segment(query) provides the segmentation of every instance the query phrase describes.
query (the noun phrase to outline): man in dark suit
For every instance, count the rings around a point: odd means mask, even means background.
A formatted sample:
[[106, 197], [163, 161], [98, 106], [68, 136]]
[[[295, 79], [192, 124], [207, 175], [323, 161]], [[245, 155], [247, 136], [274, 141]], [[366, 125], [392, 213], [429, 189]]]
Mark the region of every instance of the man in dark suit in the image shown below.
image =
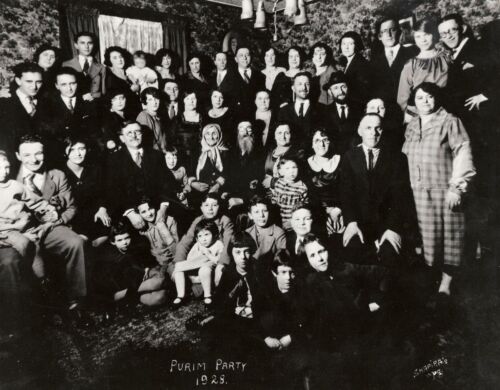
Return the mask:
[[105, 78], [105, 66], [97, 62], [93, 55], [96, 39], [93, 33], [83, 31], [76, 34], [74, 41], [74, 46], [77, 51], [77, 56], [63, 63], [63, 66], [67, 66], [76, 70], [80, 76], [79, 84], [81, 85], [82, 98], [86, 101], [91, 101], [102, 96], [105, 92], [104, 84]]
[[63, 67], [57, 72], [55, 87], [57, 93], [43, 100], [40, 105], [41, 109], [39, 133], [45, 138], [48, 154], [51, 158], [51, 162], [57, 164], [65, 161], [64, 141], [66, 137], [72, 134], [77, 134], [82, 135], [89, 140], [93, 146], [97, 146], [97, 127], [94, 125], [96, 117], [93, 104], [84, 100], [78, 93], [77, 74], [74, 69], [67, 67]]
[[373, 90], [371, 96], [374, 97], [382, 98], [386, 104], [396, 104], [397, 94], [401, 73], [404, 65], [408, 60], [416, 55], [418, 51], [413, 46], [409, 47], [405, 47], [399, 43], [401, 32], [398, 22], [394, 17], [387, 17], [380, 20], [377, 24], [377, 32], [379, 41], [383, 44], [383, 48], [373, 53], [371, 60], [371, 65], [374, 77], [373, 81]]
[[0, 148], [8, 153], [9, 161], [17, 161], [14, 154], [16, 150], [18, 141], [20, 137], [35, 130], [39, 117], [40, 113], [37, 96], [39, 91], [42, 86], [42, 68], [33, 63], [23, 63], [18, 65], [14, 68], [15, 76], [15, 81], [18, 87], [11, 97], [0, 99]]
[[183, 111], [182, 103], [179, 99], [180, 89], [179, 84], [176, 80], [172, 79], [166, 79], [164, 82], [163, 90], [166, 95], [165, 103], [162, 108], [162, 120], [164, 117], [166, 123], [168, 124], [180, 117]]
[[175, 180], [167, 166], [162, 153], [155, 150], [143, 147], [143, 138], [141, 126], [137, 122], [127, 121], [122, 125], [120, 139], [123, 144], [122, 149], [110, 156], [107, 162], [105, 170], [105, 193], [108, 203], [113, 206], [110, 213], [115, 217], [126, 216], [136, 228], [141, 228], [144, 224], [143, 220], [134, 210], [142, 196], [147, 196], [156, 203], [163, 201], [170, 201], [176, 198], [174, 191], [176, 187]]
[[382, 118], [376, 114], [366, 114], [361, 120], [358, 131], [362, 139], [362, 144], [350, 150], [344, 155], [341, 167], [341, 183], [340, 187], [342, 211], [346, 228], [343, 238], [343, 244], [345, 248], [345, 259], [350, 262], [373, 263], [380, 261], [383, 265], [392, 266], [398, 265], [398, 260], [403, 243], [403, 235], [407, 218], [407, 211], [412, 205], [407, 163], [405, 158], [401, 153], [386, 149], [380, 142], [382, 131]]
[[[25, 185], [30, 207], [34, 212], [40, 224], [35, 230], [41, 238], [39, 243], [44, 263], [47, 269], [64, 267], [65, 279], [63, 283], [67, 297], [70, 314], [77, 319], [81, 319], [83, 314], [79, 311], [87, 292], [84, 251], [84, 240], [69, 227], [76, 212], [76, 208], [69, 184], [64, 173], [56, 169], [47, 169], [44, 159], [44, 146], [39, 136], [27, 134], [21, 138], [16, 155], [21, 164], [17, 178], [17, 180]], [[62, 259], [63, 263], [56, 262], [55, 257]]]
[[237, 68], [234, 73], [235, 81], [234, 90], [235, 94], [234, 96], [237, 106], [237, 110], [243, 113], [253, 113], [255, 107], [254, 103], [256, 92], [266, 87], [265, 86], [265, 76], [259, 71], [251, 67], [251, 61], [252, 57], [249, 47], [242, 46], [237, 49], [235, 59], [237, 66]]
[[210, 77], [209, 82], [210, 89], [216, 89], [222, 92], [224, 96], [225, 100], [225, 104], [229, 105], [233, 105], [236, 94], [236, 81], [237, 81], [235, 73], [227, 69], [228, 62], [227, 59], [227, 54], [221, 51], [216, 54], [214, 61], [216, 69], [212, 76]]
[[356, 133], [357, 127], [362, 114], [362, 107], [350, 99], [348, 82], [346, 76], [341, 72], [336, 72], [331, 75], [330, 79], [323, 87], [332, 97], [334, 103], [328, 106], [322, 105], [321, 110], [323, 113], [322, 120], [323, 126], [331, 132], [333, 138], [336, 153], [341, 154], [345, 153], [348, 149], [357, 144], [359, 140]]
[[289, 124], [292, 132], [292, 136], [296, 144], [307, 149], [311, 149], [312, 136], [315, 128], [319, 123], [321, 119], [320, 109], [317, 104], [310, 99], [311, 75], [307, 72], [301, 72], [294, 75], [292, 88], [295, 98], [294, 103], [289, 103], [280, 108], [278, 115], [278, 122], [285, 122]]

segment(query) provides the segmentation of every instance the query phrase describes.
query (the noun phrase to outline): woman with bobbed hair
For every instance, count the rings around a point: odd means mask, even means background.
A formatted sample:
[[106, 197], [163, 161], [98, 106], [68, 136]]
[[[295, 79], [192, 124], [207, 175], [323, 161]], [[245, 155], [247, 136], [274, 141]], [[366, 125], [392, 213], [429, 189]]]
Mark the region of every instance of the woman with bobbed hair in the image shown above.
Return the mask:
[[68, 182], [72, 189], [72, 192], [77, 210], [75, 216], [71, 221], [72, 229], [77, 233], [92, 241], [93, 245], [96, 246], [102, 243], [107, 235], [107, 231], [111, 224], [111, 219], [108, 214], [103, 192], [103, 179], [100, 168], [90, 162], [89, 155], [88, 141], [82, 136], [77, 135], [73, 135], [66, 138], [64, 142], [67, 160], [64, 169]]
[[162, 48], [156, 52], [155, 57], [155, 62], [156, 64], [155, 69], [159, 74], [162, 80], [168, 79], [175, 80], [179, 77], [178, 73], [179, 63], [177, 54], [170, 49]]
[[437, 27], [435, 23], [424, 18], [413, 26], [413, 35], [416, 45], [420, 50], [419, 54], [406, 63], [401, 73], [397, 97], [397, 101], [401, 108], [405, 114], [405, 122], [409, 122], [411, 118], [418, 115], [416, 108], [409, 102], [410, 95], [415, 87], [424, 82], [428, 82], [433, 83], [440, 87], [446, 87], [448, 80], [448, 74], [451, 62], [449, 54], [442, 50], [438, 50], [436, 45], [439, 41], [439, 37]]
[[131, 56], [128, 51], [118, 46], [111, 46], [106, 49], [104, 55], [104, 65], [106, 65], [105, 89], [107, 90], [125, 89], [130, 91], [137, 92], [139, 87], [135, 84], [132, 84], [127, 77], [125, 71], [131, 63]]
[[333, 54], [331, 48], [323, 42], [317, 42], [312, 47], [309, 54], [315, 69], [312, 80], [311, 91], [311, 96], [313, 100], [326, 105], [331, 104], [332, 102], [331, 98], [327, 91], [322, 88], [329, 80], [332, 73], [336, 71], [332, 63], [333, 61]]
[[349, 92], [350, 98], [358, 102], [363, 103], [366, 101], [370, 87], [370, 83], [371, 75], [370, 66], [367, 60], [363, 57], [362, 53], [364, 46], [360, 35], [353, 31], [349, 31], [343, 34], [339, 42], [339, 48], [342, 55], [341, 61], [345, 64], [344, 71], [348, 81]]
[[441, 105], [440, 90], [436, 84], [425, 82], [414, 88], [410, 102], [415, 105], [418, 116], [413, 118], [407, 126], [403, 151], [408, 158], [411, 185], [416, 207], [419, 228], [422, 239], [423, 253], [426, 264], [440, 271], [440, 280], [439, 293], [450, 295], [451, 282], [464, 258], [465, 218], [464, 208], [472, 179], [476, 173], [473, 163], [469, 137], [460, 119], [447, 112]]
[[292, 103], [294, 99], [293, 93], [291, 88], [293, 83], [293, 79], [296, 74], [303, 71], [306, 58], [304, 50], [298, 46], [292, 46], [285, 52], [288, 66], [286, 71], [278, 74], [275, 79], [271, 92], [271, 103], [273, 108], [277, 108], [286, 103]]
[[265, 68], [261, 71], [266, 77], [265, 86], [268, 91], [272, 90], [275, 80], [278, 74], [285, 72], [286, 69], [282, 67], [277, 65], [279, 60], [280, 54], [275, 47], [271, 46], [266, 46], [262, 52], [264, 55], [264, 60]]

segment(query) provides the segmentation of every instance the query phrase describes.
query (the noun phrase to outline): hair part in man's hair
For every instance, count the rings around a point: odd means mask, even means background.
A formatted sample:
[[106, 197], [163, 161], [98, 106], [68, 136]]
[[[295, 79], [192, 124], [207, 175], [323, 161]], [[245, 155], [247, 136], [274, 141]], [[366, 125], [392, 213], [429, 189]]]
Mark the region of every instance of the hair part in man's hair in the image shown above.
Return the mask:
[[215, 200], [217, 201], [220, 206], [221, 201], [220, 197], [217, 194], [213, 193], [208, 193], [202, 198], [201, 205], [210, 199]]
[[239, 50], [243, 49], [247, 49], [249, 52], [251, 56], [251, 50], [249, 46], [247, 45], [240, 45], [236, 48], [235, 55], [237, 55], [239, 51]]
[[44, 141], [42, 137], [40, 135], [32, 133], [27, 133], [19, 138], [18, 142], [18, 146], [17, 150], [19, 150], [19, 148], [22, 144], [33, 143], [39, 143], [43, 145], [44, 145]]
[[310, 212], [311, 216], [313, 215], [313, 210], [311, 206], [307, 203], [297, 203], [292, 209], [292, 214], [299, 210], [306, 210]]
[[74, 69], [70, 67], [66, 66], [64, 66], [57, 70], [56, 74], [55, 72], [55, 79], [57, 84], [57, 78], [62, 75], [70, 75], [76, 78], [74, 79], [77, 80], [78, 80], [78, 72]]
[[250, 253], [254, 254], [257, 249], [257, 245], [255, 241], [250, 234], [244, 231], [239, 231], [234, 234], [231, 238], [228, 245], [228, 254], [232, 259], [232, 250], [235, 248], [249, 248]]
[[111, 225], [109, 233], [109, 238], [110, 242], [114, 242], [116, 237], [116, 236], [124, 234], [131, 234], [131, 230], [130, 225], [128, 222], [123, 219], [121, 219]]
[[248, 204], [248, 212], [250, 212], [252, 211], [252, 207], [259, 205], [257, 204], [261, 204], [265, 205], [270, 211], [271, 205], [271, 204], [269, 200], [265, 197], [258, 194], [257, 194], [253, 196], [252, 196]]
[[383, 24], [389, 21], [393, 21], [395, 23], [397, 31], [401, 33], [401, 29], [399, 24], [399, 20], [396, 16], [392, 15], [387, 15], [385, 16], [384, 16], [377, 21], [375, 27], [377, 37], [380, 33], [382, 23]]
[[293, 83], [299, 77], [307, 77], [310, 83], [312, 79], [312, 75], [309, 72], [305, 71], [301, 71], [303, 72], [298, 72], [293, 78]]
[[137, 212], [140, 205], [146, 204], [150, 206], [151, 207], [155, 207], [152, 200], [149, 196], [145, 195], [142, 195], [137, 203], [136, 207], [135, 208]]
[[125, 128], [129, 126], [134, 124], [137, 125], [142, 128], [141, 124], [136, 121], [130, 120], [126, 120], [122, 122], [120, 130], [120, 134], [122, 133]]
[[452, 13], [446, 15], [439, 20], [438, 25], [440, 25], [440, 24], [450, 20], [454, 20], [458, 25], [460, 27], [462, 27], [464, 25], [464, 21], [462, 16], [460, 14], [456, 13]]
[[292, 256], [291, 256], [289, 251], [285, 249], [280, 249], [275, 254], [271, 264], [271, 269], [274, 274], [277, 274], [278, 268], [278, 267], [282, 266], [289, 267], [293, 269], [295, 268], [294, 262]]
[[302, 243], [304, 247], [308, 244], [311, 243], [316, 242], [325, 248], [327, 248], [327, 246], [321, 237], [313, 233], [307, 233], [304, 237]]
[[91, 38], [93, 43], [95, 44], [97, 42], [96, 35], [91, 32], [87, 31], [80, 31], [82, 32], [78, 32], [74, 37], [74, 43], [77, 43], [79, 38], [83, 36], [85, 37], [89, 37]]
[[33, 62], [23, 62], [18, 64], [13, 67], [13, 71], [16, 78], [22, 78], [23, 73], [38, 73], [43, 76], [43, 68], [42, 68], [37, 64]]
[[157, 88], [153, 87], [147, 87], [141, 92], [140, 96], [140, 100], [142, 104], [146, 104], [147, 102], [147, 97], [148, 95], [160, 100], [161, 98], [161, 94], [159, 90]]
[[204, 219], [201, 219], [196, 225], [194, 231], [194, 235], [196, 239], [200, 231], [205, 230], [209, 231], [212, 235], [212, 240], [215, 241], [220, 238], [219, 237], [220, 233], [216, 224], [212, 221]]
[[428, 82], [423, 82], [416, 86], [412, 91], [408, 100], [408, 104], [415, 107], [415, 97], [418, 90], [421, 90], [429, 94], [434, 97], [435, 101], [435, 110], [441, 106], [443, 97], [442, 96], [442, 90], [439, 86], [434, 83]]

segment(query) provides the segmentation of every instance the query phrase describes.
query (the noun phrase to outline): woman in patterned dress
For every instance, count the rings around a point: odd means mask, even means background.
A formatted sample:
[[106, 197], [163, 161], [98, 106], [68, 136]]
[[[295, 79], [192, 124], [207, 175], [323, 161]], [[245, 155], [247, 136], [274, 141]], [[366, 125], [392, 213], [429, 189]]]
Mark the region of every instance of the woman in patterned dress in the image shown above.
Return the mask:
[[450, 295], [450, 287], [453, 276], [464, 258], [464, 239], [465, 225], [464, 206], [465, 196], [469, 192], [471, 180], [476, 173], [473, 163], [469, 137], [460, 119], [449, 113], [441, 106], [439, 99], [439, 88], [436, 84], [425, 82], [416, 87], [414, 94], [414, 101], [418, 114], [407, 126], [403, 151], [408, 157], [411, 184], [416, 206], [419, 229], [422, 237], [424, 259], [428, 266], [437, 267], [441, 272], [441, 280], [439, 292]]

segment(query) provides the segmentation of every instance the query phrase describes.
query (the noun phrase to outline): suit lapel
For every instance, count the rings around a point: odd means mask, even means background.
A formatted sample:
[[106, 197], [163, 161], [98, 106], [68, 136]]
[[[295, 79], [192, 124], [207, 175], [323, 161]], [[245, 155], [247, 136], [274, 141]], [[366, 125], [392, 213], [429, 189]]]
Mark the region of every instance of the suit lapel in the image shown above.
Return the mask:
[[362, 178], [363, 185], [368, 189], [369, 187], [368, 173], [366, 161], [364, 152], [362, 146], [359, 146], [354, 149], [353, 158], [353, 169], [358, 176]]
[[56, 185], [53, 179], [53, 177], [50, 171], [47, 171], [45, 175], [45, 181], [42, 190], [42, 194], [43, 198], [49, 200], [53, 195], [55, 193]]

